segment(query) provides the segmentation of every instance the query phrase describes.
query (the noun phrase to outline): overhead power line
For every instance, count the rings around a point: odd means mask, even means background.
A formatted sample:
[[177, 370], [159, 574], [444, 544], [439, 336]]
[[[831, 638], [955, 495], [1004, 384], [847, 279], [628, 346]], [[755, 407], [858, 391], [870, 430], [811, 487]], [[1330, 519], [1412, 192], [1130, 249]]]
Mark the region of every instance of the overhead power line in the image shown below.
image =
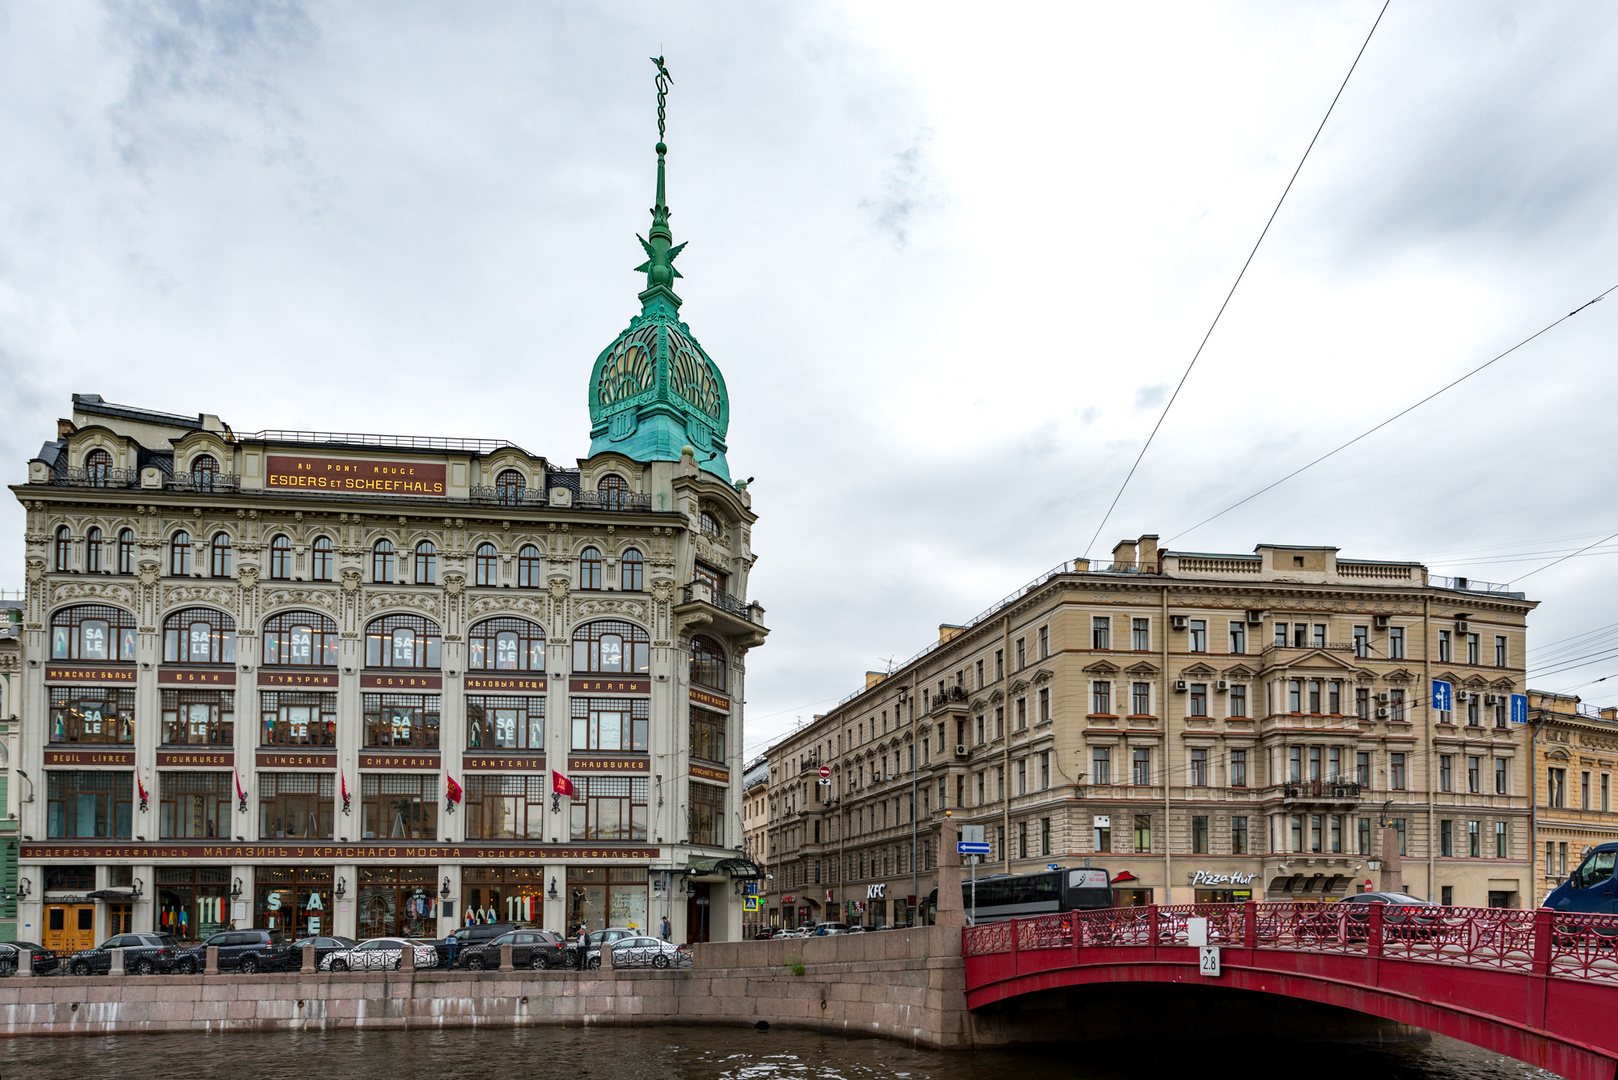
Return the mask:
[[1269, 230], [1308, 157], [1343, 93], [1358, 63], [1365, 51], [1391, 0], [1385, 0], [1384, 4], [1302, 156], [1259, 236], [1173, 392], [1086, 548], [1084, 554], [1086, 558], [1107, 523], [1186, 382]]
[[1520, 576], [1512, 580], [1512, 585], [1542, 571], [1574, 557], [1589, 551], [1618, 537], [1618, 533], [1614, 533], [1604, 538], [1566, 555], [1560, 557]]

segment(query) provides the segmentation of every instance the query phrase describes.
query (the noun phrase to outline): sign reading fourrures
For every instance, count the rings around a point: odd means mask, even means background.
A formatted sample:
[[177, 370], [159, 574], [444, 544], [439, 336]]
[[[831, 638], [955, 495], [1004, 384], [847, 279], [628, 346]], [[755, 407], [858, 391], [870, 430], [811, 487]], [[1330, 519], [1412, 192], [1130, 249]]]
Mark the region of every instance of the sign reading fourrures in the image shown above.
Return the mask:
[[367, 493], [389, 495], [443, 496], [445, 492], [446, 466], [441, 462], [395, 461], [279, 454], [268, 454], [266, 458], [266, 488], [282, 490], [309, 490], [339, 493]]

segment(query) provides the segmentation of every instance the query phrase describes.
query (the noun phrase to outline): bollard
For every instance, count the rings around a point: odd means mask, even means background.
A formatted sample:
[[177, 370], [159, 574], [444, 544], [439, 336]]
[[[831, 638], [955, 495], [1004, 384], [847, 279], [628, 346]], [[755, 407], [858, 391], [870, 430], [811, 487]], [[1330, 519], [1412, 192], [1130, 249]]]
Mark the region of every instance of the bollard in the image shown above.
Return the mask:
[[508, 943], [500, 945], [500, 951], [499, 970], [503, 972], [514, 971], [513, 956], [513, 946]]
[[32, 967], [32, 952], [26, 948], [18, 948], [18, 967], [15, 973], [18, 976], [33, 977]]
[[300, 974], [314, 974], [317, 970], [317, 964], [316, 960], [317, 948], [314, 944], [308, 944], [302, 947], [302, 960]]
[[614, 967], [614, 951], [611, 943], [604, 941], [600, 948], [600, 967], [602, 971], [612, 970]]
[[110, 958], [109, 975], [123, 975], [127, 974], [125, 966], [125, 950], [119, 946], [109, 950]]
[[416, 969], [416, 959], [414, 946], [407, 942], [400, 952], [399, 970], [413, 973]]
[[206, 954], [204, 972], [205, 975], [216, 975], [219, 973], [218, 962], [218, 946], [210, 945], [206, 947]]

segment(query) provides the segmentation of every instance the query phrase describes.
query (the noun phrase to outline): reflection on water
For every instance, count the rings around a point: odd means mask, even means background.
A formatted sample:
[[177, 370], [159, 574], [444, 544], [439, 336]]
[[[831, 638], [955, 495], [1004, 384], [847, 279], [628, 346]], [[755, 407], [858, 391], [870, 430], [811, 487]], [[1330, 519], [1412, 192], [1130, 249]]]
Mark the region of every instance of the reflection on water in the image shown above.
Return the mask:
[[1426, 1044], [1382, 1048], [1295, 1044], [1271, 1048], [1250, 1039], [1198, 1046], [1076, 1046], [973, 1052], [924, 1051], [885, 1040], [839, 1037], [778, 1028], [762, 1032], [747, 1028], [534, 1028], [516, 1029], [295, 1033], [163, 1034], [73, 1038], [19, 1038], [0, 1041], [0, 1080], [31, 1078], [71, 1080], [122, 1076], [286, 1080], [500, 1080], [510, 1077], [610, 1077], [614, 1080], [1077, 1080], [1155, 1080], [1159, 1077], [1209, 1078], [1297, 1073], [1386, 1080], [1521, 1080], [1551, 1075], [1441, 1036]]

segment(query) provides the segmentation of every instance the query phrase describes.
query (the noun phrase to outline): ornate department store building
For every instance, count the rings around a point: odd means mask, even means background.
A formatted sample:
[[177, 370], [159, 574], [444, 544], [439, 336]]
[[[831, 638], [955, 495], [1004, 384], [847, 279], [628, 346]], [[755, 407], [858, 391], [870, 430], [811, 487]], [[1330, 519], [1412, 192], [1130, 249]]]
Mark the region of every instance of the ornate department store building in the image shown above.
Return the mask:
[[72, 412], [12, 489], [27, 511], [20, 718], [20, 936], [66, 949], [119, 930], [166, 930], [193, 940], [230, 925], [350, 935], [441, 935], [469, 920], [502, 920], [566, 931], [672, 920], [677, 941], [740, 936], [743, 881], [755, 873], [741, 854], [740, 761], [745, 654], [764, 640], [761, 607], [746, 600], [754, 516], [745, 483], [731, 483], [725, 455], [729, 400], [719, 371], [679, 319], [661, 145], [641, 313], [596, 362], [590, 378], [591, 456], [565, 467], [504, 441], [266, 430], [244, 435], [212, 415], [178, 416], [74, 395]]

